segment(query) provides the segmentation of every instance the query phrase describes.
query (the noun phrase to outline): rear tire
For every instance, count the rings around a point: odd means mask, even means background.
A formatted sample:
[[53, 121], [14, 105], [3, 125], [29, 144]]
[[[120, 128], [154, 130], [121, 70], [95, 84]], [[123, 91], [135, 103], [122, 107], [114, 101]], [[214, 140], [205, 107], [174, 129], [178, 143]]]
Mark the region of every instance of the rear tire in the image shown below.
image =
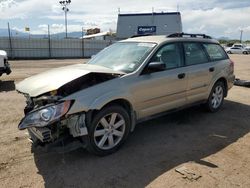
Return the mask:
[[232, 54], [232, 52], [230, 51], [226, 52], [229, 54]]
[[99, 111], [93, 118], [93, 119], [89, 128], [89, 134], [87, 140], [87, 150], [92, 153], [101, 156], [103, 156], [111, 154], [117, 151], [127, 138], [129, 134], [131, 125], [130, 119], [128, 113], [125, 109], [118, 105], [111, 105], [113, 106], [108, 106]]
[[215, 83], [211, 91], [208, 99], [206, 105], [207, 110], [210, 112], [216, 112], [220, 109], [223, 104], [226, 91], [226, 89], [224, 83], [221, 81], [219, 81]]

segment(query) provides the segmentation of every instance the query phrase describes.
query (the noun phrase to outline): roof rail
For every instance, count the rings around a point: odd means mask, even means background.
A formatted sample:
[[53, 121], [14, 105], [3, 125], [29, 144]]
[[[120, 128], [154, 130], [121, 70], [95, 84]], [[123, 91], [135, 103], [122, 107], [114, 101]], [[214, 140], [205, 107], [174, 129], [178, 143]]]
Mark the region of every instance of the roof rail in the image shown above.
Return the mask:
[[134, 35], [129, 38], [132, 38], [140, 37], [147, 36], [152, 36], [154, 34], [144, 34], [140, 35]]
[[181, 32], [183, 33], [174, 33], [167, 36], [168, 38], [183, 37], [187, 36], [193, 38], [198, 38], [199, 37], [208, 39], [212, 39], [212, 37], [204, 34], [191, 34], [185, 33]]

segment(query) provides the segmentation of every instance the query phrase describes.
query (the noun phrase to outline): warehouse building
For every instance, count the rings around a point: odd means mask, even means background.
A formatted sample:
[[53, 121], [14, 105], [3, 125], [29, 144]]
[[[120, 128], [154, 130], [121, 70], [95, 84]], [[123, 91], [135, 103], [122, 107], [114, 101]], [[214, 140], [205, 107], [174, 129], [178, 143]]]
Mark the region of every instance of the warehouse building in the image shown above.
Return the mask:
[[158, 13], [153, 13], [155, 12], [151, 13], [131, 14], [119, 14], [118, 16], [117, 31], [117, 38], [122, 39], [128, 38], [135, 35], [145, 35], [149, 34], [156, 35], [167, 35], [172, 33], [181, 32], [182, 32], [182, 25], [181, 16], [180, 12]]

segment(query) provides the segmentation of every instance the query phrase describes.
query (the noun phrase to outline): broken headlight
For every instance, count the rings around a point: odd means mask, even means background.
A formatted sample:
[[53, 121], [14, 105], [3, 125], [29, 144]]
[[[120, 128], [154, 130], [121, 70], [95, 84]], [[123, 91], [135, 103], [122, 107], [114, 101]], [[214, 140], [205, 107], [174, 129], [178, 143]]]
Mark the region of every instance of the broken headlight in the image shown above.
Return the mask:
[[32, 111], [26, 115], [20, 123], [18, 127], [21, 130], [28, 128], [35, 127], [43, 127], [48, 125], [56, 121], [67, 113], [71, 105], [71, 101], [64, 101], [64, 102], [57, 104], [51, 105], [44, 108], [38, 110]]

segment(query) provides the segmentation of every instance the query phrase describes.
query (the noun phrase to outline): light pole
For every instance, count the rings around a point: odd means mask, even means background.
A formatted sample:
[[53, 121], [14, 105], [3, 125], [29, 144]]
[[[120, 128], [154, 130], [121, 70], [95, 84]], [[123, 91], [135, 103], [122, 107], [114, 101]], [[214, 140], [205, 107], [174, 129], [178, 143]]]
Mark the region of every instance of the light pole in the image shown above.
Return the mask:
[[65, 25], [66, 39], [67, 37], [67, 12], [70, 10], [66, 7], [71, 3], [71, 0], [67, 0], [65, 1], [59, 1], [59, 2], [62, 6], [62, 10], [64, 11], [65, 15]]
[[243, 30], [240, 30], [240, 34], [241, 32], [240, 37], [240, 43], [242, 43], [242, 40]]

